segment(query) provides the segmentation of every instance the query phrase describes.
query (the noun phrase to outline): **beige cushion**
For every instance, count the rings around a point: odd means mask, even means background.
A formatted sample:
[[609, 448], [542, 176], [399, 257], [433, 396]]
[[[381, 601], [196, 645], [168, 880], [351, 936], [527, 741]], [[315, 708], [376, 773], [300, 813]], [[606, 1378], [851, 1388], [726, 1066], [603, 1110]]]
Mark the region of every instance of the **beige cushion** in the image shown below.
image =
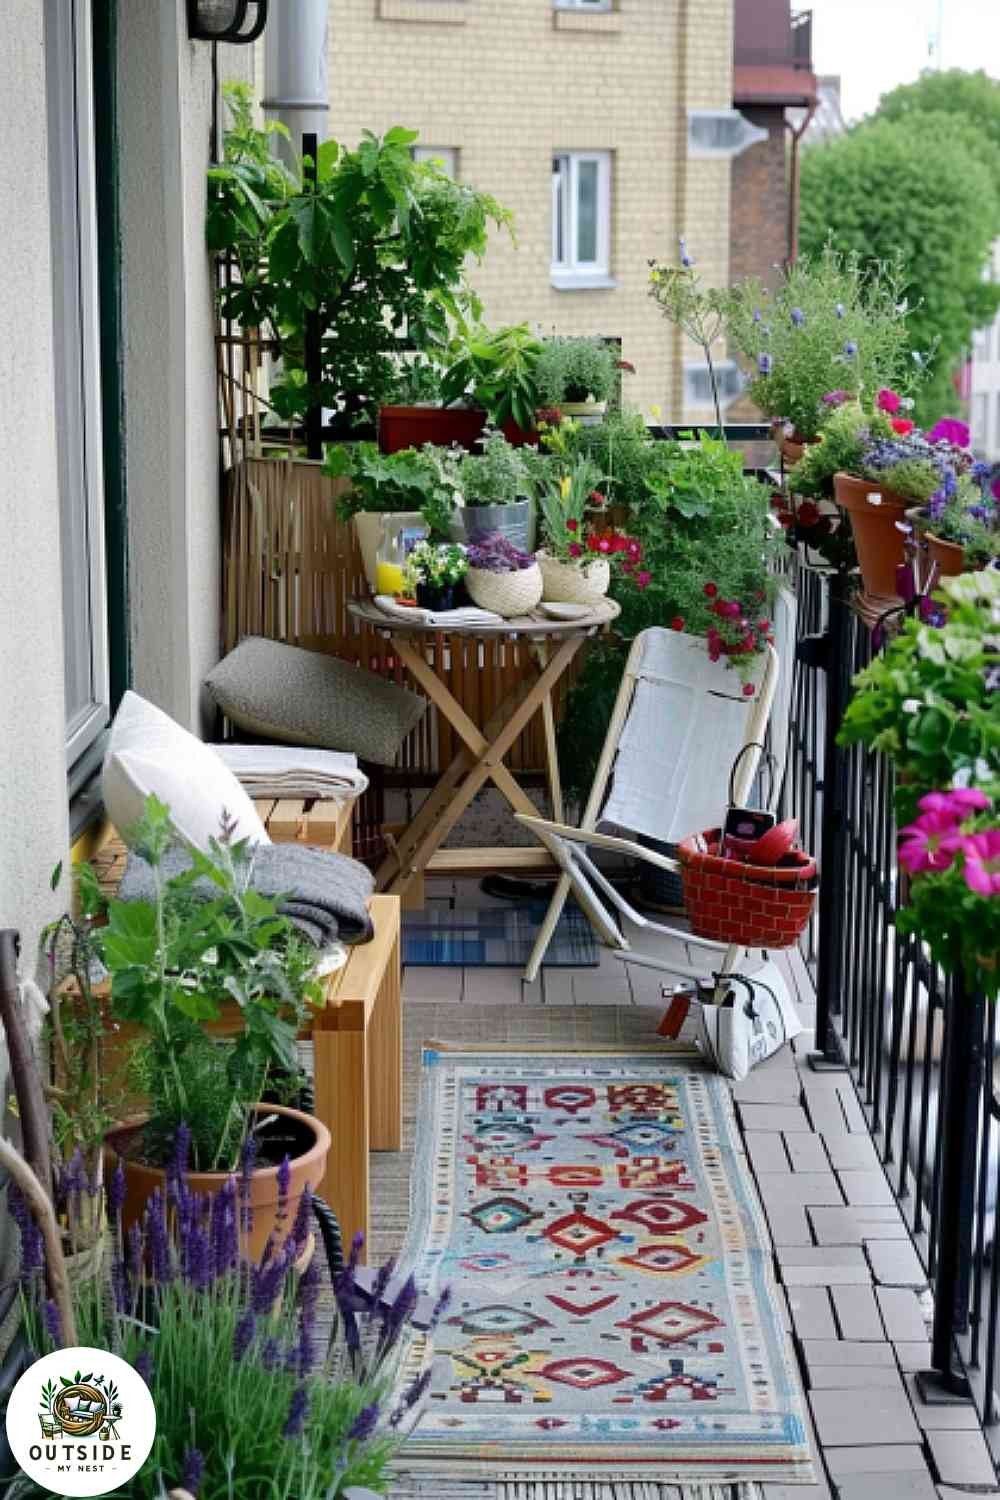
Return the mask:
[[338, 658], [254, 636], [242, 641], [205, 679], [206, 687], [225, 716], [239, 728], [262, 737], [288, 743], [354, 752], [361, 760], [387, 766], [394, 764], [403, 742], [427, 708], [424, 698]]
[[111, 727], [103, 772], [103, 798], [108, 815], [124, 838], [143, 815], [146, 798], [152, 793], [170, 809], [171, 820], [178, 834], [186, 843], [207, 853], [210, 839], [220, 835], [223, 813], [236, 822], [235, 838], [265, 844], [271, 842], [252, 801], [237, 779], [212, 749], [154, 706], [132, 691], [126, 692]]

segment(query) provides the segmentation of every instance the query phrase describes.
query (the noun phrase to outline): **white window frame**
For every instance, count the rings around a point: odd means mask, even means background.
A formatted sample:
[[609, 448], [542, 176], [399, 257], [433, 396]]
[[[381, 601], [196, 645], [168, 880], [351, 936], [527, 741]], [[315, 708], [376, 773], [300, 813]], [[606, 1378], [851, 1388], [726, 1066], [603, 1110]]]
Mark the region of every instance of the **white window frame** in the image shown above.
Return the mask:
[[566, 10], [573, 10], [589, 12], [608, 12], [614, 9], [614, 0], [554, 0], [555, 9]]
[[[554, 286], [569, 289], [590, 286], [614, 286], [610, 272], [611, 244], [612, 154], [610, 150], [578, 150], [558, 149], [552, 152], [553, 166], [551, 181], [551, 278]], [[594, 261], [581, 261], [576, 257], [579, 223], [579, 167], [590, 162], [597, 165], [597, 255]], [[558, 259], [557, 232], [561, 226], [564, 256]], [[560, 217], [558, 186], [561, 180], [564, 190], [564, 201]]]
[[[110, 703], [102, 441], [96, 173], [95, 164], [91, 0], [64, 0], [61, 5], [46, 8], [46, 63], [52, 262], [54, 370], [63, 585], [63, 631], [66, 644], [67, 696], [66, 750], [68, 771], [78, 767], [110, 721]], [[73, 648], [81, 636], [87, 644], [86, 683], [78, 703], [71, 704]]]

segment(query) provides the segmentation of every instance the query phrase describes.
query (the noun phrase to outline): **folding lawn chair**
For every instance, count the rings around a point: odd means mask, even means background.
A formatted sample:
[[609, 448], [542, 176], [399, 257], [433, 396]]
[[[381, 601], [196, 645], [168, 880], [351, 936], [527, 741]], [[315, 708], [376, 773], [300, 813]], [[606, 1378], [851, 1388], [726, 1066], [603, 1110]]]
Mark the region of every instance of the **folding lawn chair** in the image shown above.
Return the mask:
[[[711, 663], [704, 640], [657, 626], [641, 632], [632, 645], [592, 788], [579, 828], [519, 813], [517, 818], [545, 844], [562, 871], [524, 974], [529, 981], [536, 976], [569, 893], [573, 893], [600, 937], [625, 961], [690, 977], [704, 977], [707, 966], [726, 973], [734, 966], [740, 948], [692, 936], [690, 932], [655, 921], [635, 909], [594, 862], [590, 849], [624, 855], [666, 871], [679, 872], [677, 860], [636, 840], [641, 837], [666, 845], [721, 823], [726, 805], [730, 772], [742, 748], [750, 747], [735, 769], [734, 796], [744, 806], [751, 794], [769, 721], [774, 710], [772, 800], [779, 796], [787, 742], [796, 609], [794, 596], [782, 589], [774, 605], [775, 637], [785, 654], [770, 646], [759, 660], [753, 697], [744, 695], [740, 678], [722, 662]], [[722, 961], [697, 967], [633, 950], [619, 919], [623, 916], [636, 926], [723, 955]], [[607, 825], [623, 832], [600, 832]]]

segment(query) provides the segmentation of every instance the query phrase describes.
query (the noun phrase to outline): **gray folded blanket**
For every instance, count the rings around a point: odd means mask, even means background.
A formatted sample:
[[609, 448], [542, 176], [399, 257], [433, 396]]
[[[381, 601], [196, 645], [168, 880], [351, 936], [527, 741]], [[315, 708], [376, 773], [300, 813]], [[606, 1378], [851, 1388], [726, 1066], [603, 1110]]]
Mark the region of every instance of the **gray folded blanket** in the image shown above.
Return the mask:
[[[370, 941], [374, 931], [366, 903], [374, 888], [374, 880], [367, 867], [347, 856], [294, 843], [259, 845], [255, 852], [250, 886], [265, 897], [280, 898], [279, 909], [306, 938], [322, 949], [337, 940], [349, 945]], [[153, 901], [155, 891], [152, 867], [130, 850], [125, 872], [116, 895], [121, 900]], [[168, 878], [190, 869], [191, 861], [185, 849], [171, 849], [163, 860], [162, 870]], [[203, 877], [192, 885], [193, 894], [203, 900], [218, 899], [219, 889]]]

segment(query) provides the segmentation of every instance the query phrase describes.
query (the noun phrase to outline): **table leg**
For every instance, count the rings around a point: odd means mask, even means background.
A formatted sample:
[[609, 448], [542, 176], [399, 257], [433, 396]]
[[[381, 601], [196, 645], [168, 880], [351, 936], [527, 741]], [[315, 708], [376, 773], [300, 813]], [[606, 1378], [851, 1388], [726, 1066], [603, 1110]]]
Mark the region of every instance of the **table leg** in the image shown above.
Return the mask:
[[524, 980], [530, 983], [536, 978], [570, 892], [571, 882], [569, 876], [562, 874], [557, 882], [524, 972]]
[[[564, 808], [559, 767], [553, 702], [551, 692], [547, 692], [542, 703], [542, 715], [547, 764], [547, 772], [553, 821], [564, 822]], [[549, 659], [548, 645], [546, 641], [535, 643], [535, 653], [540, 667], [543, 671]]]
[[368, 1083], [370, 1103], [370, 1146], [372, 1150], [399, 1151], [402, 1147], [403, 1033], [402, 1029], [400, 936], [397, 928], [391, 956], [386, 966], [375, 1000], [368, 1033]]
[[317, 1117], [329, 1128], [332, 1137], [325, 1175], [318, 1188], [318, 1194], [330, 1204], [337, 1216], [346, 1251], [356, 1233], [361, 1232], [367, 1240], [370, 1226], [369, 1165], [370, 1114], [369, 1071], [366, 1037], [363, 1029], [338, 1031], [317, 1028], [313, 1032], [315, 1105]]

